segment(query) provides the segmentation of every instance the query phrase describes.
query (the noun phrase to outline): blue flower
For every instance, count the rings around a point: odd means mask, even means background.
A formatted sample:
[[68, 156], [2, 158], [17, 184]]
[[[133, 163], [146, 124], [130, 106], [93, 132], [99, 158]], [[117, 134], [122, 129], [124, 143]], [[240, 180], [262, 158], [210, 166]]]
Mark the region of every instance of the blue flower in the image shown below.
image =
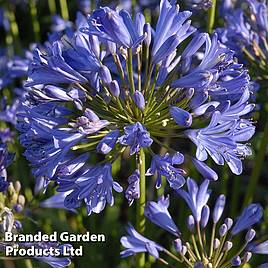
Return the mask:
[[33, 61], [31, 64], [29, 71], [29, 79], [26, 85], [28, 87], [36, 85], [45, 84], [73, 83], [80, 82], [84, 83], [88, 80], [80, 74], [69, 66], [65, 61], [62, 55], [62, 51], [61, 46], [59, 42], [55, 42], [52, 46], [49, 52], [48, 56], [43, 55], [41, 51], [37, 49], [33, 52], [34, 54]]
[[151, 255], [156, 258], [159, 258], [159, 251], [162, 251], [163, 249], [161, 246], [154, 242], [148, 239], [141, 235], [134, 229], [132, 225], [129, 225], [127, 231], [129, 235], [127, 236], [123, 236], [120, 241], [121, 243], [126, 249], [120, 253], [120, 256], [124, 258], [141, 252], [147, 252]]
[[100, 213], [104, 208], [107, 203], [112, 206], [114, 202], [114, 199], [112, 193], [112, 189], [118, 192], [122, 192], [123, 190], [121, 186], [117, 182], [113, 181], [111, 171], [112, 165], [107, 163], [107, 164], [95, 166], [96, 167], [86, 167], [83, 171], [83, 173], [78, 175], [74, 173], [73, 177], [69, 178], [60, 177], [57, 181], [59, 185], [58, 190], [59, 192], [64, 191], [73, 190], [70, 194], [66, 196], [64, 203], [66, 207], [70, 209], [78, 207], [83, 200], [87, 207], [88, 216], [92, 212], [96, 213]]
[[145, 148], [150, 146], [153, 142], [153, 141], [150, 137], [149, 131], [148, 133], [146, 129], [140, 122], [136, 122], [138, 123], [124, 127], [124, 133], [126, 133], [119, 138], [119, 143], [126, 146], [130, 146], [130, 155], [132, 155], [140, 151], [140, 148]]
[[166, 197], [162, 196], [159, 198], [157, 203], [152, 201], [148, 202], [147, 203], [145, 207], [145, 216], [152, 222], [157, 225], [166, 230], [175, 236], [180, 236], [180, 232], [172, 219], [168, 210], [169, 204], [169, 197], [165, 198]]
[[192, 158], [193, 163], [196, 168], [198, 171], [203, 177], [204, 178], [209, 180], [214, 181], [218, 180], [218, 176], [217, 173], [203, 162], [198, 160], [194, 158]]
[[240, 157], [251, 154], [251, 152], [247, 146], [236, 142], [239, 141], [244, 141], [250, 139], [256, 129], [251, 124], [247, 124], [247, 121], [235, 121], [237, 120], [229, 121], [221, 121], [221, 113], [217, 111], [213, 113], [212, 118], [209, 125], [203, 129], [195, 130], [187, 130], [186, 135], [197, 145], [196, 158], [201, 161], [205, 161], [208, 157], [208, 153], [218, 165], [223, 165], [225, 160], [233, 173], [238, 175], [242, 173], [242, 163]]
[[137, 24], [141, 22], [145, 23], [145, 20], [142, 14], [136, 15], [136, 20], [134, 24], [128, 11], [122, 10], [119, 12], [112, 9], [108, 7], [104, 7], [94, 11], [88, 22], [89, 26], [81, 29], [82, 32], [91, 35], [95, 35], [117, 44], [124, 47], [129, 48], [138, 46], [144, 39], [146, 35], [141, 35], [138, 31]]
[[213, 212], [213, 222], [216, 223], [218, 222], [222, 215], [225, 205], [226, 201], [226, 198], [223, 194], [221, 195], [217, 198]]
[[268, 240], [264, 241], [264, 242], [253, 245], [250, 245], [248, 248], [249, 251], [255, 254], [263, 254], [267, 255], [268, 253]]
[[76, 129], [81, 133], [85, 135], [93, 134], [93, 133], [97, 132], [103, 128], [104, 128], [110, 124], [107, 120], [100, 120], [100, 119], [92, 110], [87, 108], [84, 113], [84, 115], [78, 118], [75, 123], [69, 123], [69, 125]]
[[135, 170], [132, 175], [128, 177], [128, 186], [125, 192], [125, 196], [128, 201], [129, 205], [130, 207], [135, 199], [139, 199], [140, 197], [140, 174], [138, 170]]
[[178, 165], [183, 163], [184, 159], [183, 155], [179, 153], [173, 154], [175, 155], [170, 155], [167, 153], [163, 156], [157, 155], [153, 156], [153, 157], [150, 168], [147, 170], [146, 175], [149, 176], [153, 176], [151, 175], [157, 174], [156, 188], [160, 188], [162, 184], [162, 176], [164, 176], [167, 180], [171, 188], [175, 189], [179, 189], [180, 188], [184, 185], [185, 181], [184, 177], [182, 176], [186, 173], [185, 172], [184, 170], [177, 167], [174, 167], [174, 165]]
[[[41, 202], [40, 203], [40, 207], [45, 208], [51, 208], [62, 209], [66, 209], [65, 204], [64, 206], [64, 201], [66, 197], [69, 193], [67, 192], [60, 192], [62, 193], [58, 193], [45, 200]], [[74, 211], [76, 210], [72, 209], [70, 210], [76, 212]]]
[[231, 231], [233, 235], [235, 235], [246, 229], [248, 229], [260, 221], [263, 215], [263, 211], [262, 207], [258, 204], [251, 204], [245, 208], [240, 216], [238, 217], [236, 222], [234, 226]]
[[206, 205], [208, 200], [210, 196], [210, 190], [208, 190], [209, 182], [208, 180], [204, 180], [204, 182], [198, 188], [198, 186], [194, 180], [188, 177], [187, 181], [188, 193], [184, 190], [180, 189], [176, 190], [176, 191], [185, 201], [191, 210], [196, 221], [200, 223], [202, 210], [205, 205]]
[[153, 62], [157, 63], [166, 58], [175, 51], [178, 45], [184, 40], [192, 34], [196, 30], [190, 26], [190, 21], [185, 21], [191, 16], [191, 12], [187, 11], [179, 12], [179, 7], [175, 4], [175, 0], [170, 3], [168, 0], [161, 0], [160, 5], [160, 12], [156, 27], [154, 38], [154, 42], [152, 50]]
[[109, 133], [101, 140], [97, 146], [97, 151], [102, 153], [104, 154], [108, 154], [114, 147], [116, 143], [120, 133], [119, 134], [119, 130], [114, 130]]
[[178, 125], [183, 127], [187, 127], [191, 126], [192, 122], [192, 117], [190, 113], [178, 107], [174, 107], [174, 106], [170, 108], [170, 113], [174, 120]]
[[138, 108], [143, 111], [145, 107], [145, 101], [144, 97], [142, 93], [138, 91], [135, 91], [133, 95], [133, 99]]
[[46, 85], [48, 86], [43, 87], [42, 92], [35, 90], [33, 90], [29, 93], [32, 99], [38, 100], [39, 103], [60, 102], [73, 102], [76, 108], [82, 111], [84, 100], [85, 102], [86, 96], [85, 92], [81, 90], [76, 88], [66, 89], [59, 87], [50, 85]]

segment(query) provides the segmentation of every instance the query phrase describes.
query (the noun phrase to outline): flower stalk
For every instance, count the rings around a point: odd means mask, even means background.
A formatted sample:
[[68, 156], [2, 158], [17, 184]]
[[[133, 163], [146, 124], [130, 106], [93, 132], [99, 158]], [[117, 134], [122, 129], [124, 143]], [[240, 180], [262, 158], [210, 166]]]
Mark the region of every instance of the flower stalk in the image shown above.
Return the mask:
[[[146, 166], [145, 158], [145, 154], [144, 149], [141, 149], [138, 155], [138, 166], [140, 174], [140, 197], [137, 203], [137, 221], [136, 223], [138, 232], [141, 234], [145, 234], [145, 217], [144, 212], [145, 208], [146, 196], [146, 191], [145, 170], [145, 164]], [[137, 255], [137, 261], [136, 266], [137, 268], [141, 268], [145, 266], [145, 253], [143, 253]]]
[[69, 15], [67, 1], [65, 0], [60, 0], [60, 6], [62, 18], [65, 20], [69, 20]]
[[34, 0], [30, 0], [29, 2], [31, 18], [32, 22], [33, 30], [35, 41], [40, 41], [40, 25], [38, 21], [37, 12], [36, 1]]
[[216, 8], [216, 4], [217, 0], [212, 0], [212, 5], [208, 12], [208, 17], [207, 30], [209, 34], [210, 32], [210, 35], [213, 31], [213, 29], [215, 21]]

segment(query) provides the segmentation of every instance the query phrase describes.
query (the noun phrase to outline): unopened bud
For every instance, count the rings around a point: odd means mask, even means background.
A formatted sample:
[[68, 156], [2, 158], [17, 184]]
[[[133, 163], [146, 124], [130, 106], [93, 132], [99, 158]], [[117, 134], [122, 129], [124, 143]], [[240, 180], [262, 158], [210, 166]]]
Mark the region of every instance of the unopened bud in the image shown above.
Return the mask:
[[228, 229], [228, 228], [226, 224], [222, 224], [219, 229], [219, 233], [220, 237], [222, 237], [227, 233]]
[[187, 227], [192, 234], [194, 232], [195, 222], [194, 218], [191, 214], [187, 219]]
[[25, 197], [23, 195], [19, 195], [18, 198], [18, 203], [22, 206], [26, 205], [25, 204]]
[[18, 181], [16, 181], [14, 187], [16, 192], [19, 193], [21, 189], [21, 183]]
[[252, 229], [248, 230], [248, 231], [245, 238], [247, 243], [251, 242], [254, 238], [256, 234], [255, 230], [253, 229]]
[[227, 252], [232, 248], [233, 244], [231, 241], [226, 241], [224, 245], [224, 246], [223, 250]]
[[115, 80], [113, 80], [110, 84], [110, 90], [112, 95], [116, 97], [119, 97], [120, 93], [120, 90], [118, 82]]
[[215, 237], [213, 247], [214, 249], [218, 249], [220, 245], [220, 241], [217, 237], [216, 239]]

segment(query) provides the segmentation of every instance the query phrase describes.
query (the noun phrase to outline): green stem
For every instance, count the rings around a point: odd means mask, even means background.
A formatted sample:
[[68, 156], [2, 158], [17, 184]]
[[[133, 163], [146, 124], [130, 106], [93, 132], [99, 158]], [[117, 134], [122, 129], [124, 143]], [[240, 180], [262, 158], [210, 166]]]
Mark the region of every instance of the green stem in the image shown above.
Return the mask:
[[40, 41], [40, 25], [38, 20], [37, 15], [36, 0], [30, 0], [29, 2], [31, 18], [32, 22], [33, 29], [35, 41]]
[[128, 51], [127, 68], [129, 81], [130, 85], [130, 88], [132, 95], [135, 91], [135, 87], [133, 73], [133, 60], [132, 49], [130, 48], [129, 47]]
[[56, 5], [55, 0], [48, 0], [48, 4], [50, 13], [52, 15], [56, 14]]
[[26, 268], [33, 268], [33, 267], [32, 263], [30, 259], [25, 259], [25, 264]]
[[256, 187], [262, 168], [264, 162], [266, 151], [268, 144], [268, 120], [267, 120], [264, 131], [260, 146], [256, 159], [255, 164], [253, 168], [252, 174], [250, 178], [247, 190], [246, 196], [244, 200], [244, 206], [248, 204], [252, 201], [253, 197]]
[[67, 1], [65, 0], [60, 0], [61, 15], [64, 20], [69, 20], [69, 15]]
[[13, 11], [11, 7], [8, 11], [7, 9], [7, 15], [10, 22], [10, 30], [12, 38], [13, 38], [15, 50], [16, 53], [20, 53], [21, 49], [20, 39], [19, 34], [19, 30], [15, 15], [14, 10]]
[[208, 33], [210, 33], [211, 34], [213, 30], [215, 19], [216, 8], [216, 4], [217, 0], [212, 0], [212, 7], [209, 9], [208, 14], [208, 18], [207, 29]]
[[[145, 154], [144, 149], [141, 149], [138, 156], [138, 166], [140, 174], [140, 197], [137, 203], [137, 221], [136, 223], [138, 232], [143, 235], [145, 231], [145, 218], [144, 213], [146, 198], [146, 192], [145, 171]], [[145, 265], [145, 255], [146, 254], [142, 253], [138, 255], [137, 256], [137, 260], [136, 267], [139, 268], [143, 268]]]
[[209, 259], [211, 259], [213, 252], [214, 241], [215, 237], [216, 225], [217, 224], [213, 223], [212, 232], [211, 239], [210, 250], [209, 255]]

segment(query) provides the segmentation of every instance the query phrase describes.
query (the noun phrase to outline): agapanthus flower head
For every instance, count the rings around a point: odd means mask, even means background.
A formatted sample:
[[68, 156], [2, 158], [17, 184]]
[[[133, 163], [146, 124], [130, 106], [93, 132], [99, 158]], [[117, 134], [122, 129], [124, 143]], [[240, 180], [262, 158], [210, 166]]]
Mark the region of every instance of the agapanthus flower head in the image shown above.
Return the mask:
[[[225, 201], [225, 196], [221, 195], [218, 197], [212, 214], [210, 211], [210, 207], [209, 203], [210, 191], [208, 190], [209, 180], [204, 181], [199, 188], [192, 179], [188, 179], [188, 194], [181, 189], [177, 191], [186, 202], [193, 215], [190, 215], [187, 220], [187, 226], [190, 231], [189, 237], [187, 237], [187, 232], [181, 234], [168, 209], [170, 199], [163, 196], [159, 198], [158, 202], [148, 201], [145, 208], [145, 213], [148, 219], [156, 225], [169, 232], [174, 238], [173, 244], [176, 254], [149, 239], [142, 236], [136, 232], [128, 237], [128, 244], [124, 236], [120, 243], [127, 249], [122, 252], [121, 257], [127, 257], [142, 252], [146, 252], [165, 264], [170, 262], [167, 258], [173, 258], [172, 263], [177, 262], [186, 267], [242, 267], [242, 265], [249, 263], [253, 259], [255, 254], [268, 254], [268, 242], [255, 242], [256, 231], [251, 227], [260, 221], [262, 216], [263, 211], [260, 205], [256, 204], [251, 204], [247, 206], [237, 218], [233, 227], [233, 220], [230, 218], [223, 218]], [[177, 222], [182, 225], [183, 220], [180, 218]], [[238, 234], [242, 235], [242, 239], [236, 239]], [[135, 237], [139, 237], [140, 243]], [[235, 251], [231, 250], [236, 247]]]
[[268, 14], [267, 1], [251, 0], [239, 1], [235, 4], [226, 3], [223, 7], [223, 11], [225, 19], [225, 27], [217, 29], [215, 30], [221, 35], [221, 41], [234, 50], [238, 57], [248, 63], [249, 68], [259, 81], [262, 77], [266, 81], [267, 67], [267, 63], [266, 65], [268, 54], [267, 46], [268, 30], [267, 16]]
[[[156, 175], [156, 188], [162, 187], [162, 179], [166, 179], [170, 187], [178, 190], [184, 185], [187, 172], [182, 165], [185, 157], [192, 157], [186, 144], [193, 142], [197, 147], [194, 165], [206, 180], [217, 180], [217, 174], [205, 162], [210, 156], [218, 166], [227, 163], [234, 174], [242, 173], [242, 158], [252, 153], [246, 143], [256, 130], [248, 116], [255, 106], [249, 103], [252, 86], [246, 70], [236, 60], [232, 51], [220, 43], [217, 34], [211, 36], [197, 31], [190, 23], [191, 11], [182, 11], [175, 1], [161, 0], [158, 19], [155, 25], [146, 22], [144, 13], [137, 13], [133, 18], [128, 10], [105, 7], [95, 9], [88, 17], [79, 12], [73, 29], [63, 31], [59, 38], [51, 39], [42, 46], [34, 50], [27, 83], [27, 92], [20, 110], [17, 114], [18, 121], [16, 126], [21, 133], [20, 142], [26, 148], [25, 155], [30, 162], [34, 176], [47, 187], [50, 181], [55, 182], [58, 191], [67, 193], [64, 204], [69, 208], [77, 208], [85, 201], [89, 212], [100, 212], [106, 203], [113, 204], [112, 188], [119, 192], [123, 190], [113, 180], [110, 170], [117, 159], [124, 154], [121, 161], [129, 161], [132, 155], [136, 157], [136, 168], [152, 161], [146, 175], [152, 177]], [[206, 183], [202, 187], [199, 198], [202, 206], [198, 207], [194, 204], [194, 218], [199, 221], [207, 198]], [[130, 182], [127, 191], [127, 197], [130, 202], [138, 196], [137, 175], [134, 182]], [[169, 137], [169, 144], [165, 145], [167, 152], [161, 154], [157, 153]], [[173, 149], [173, 144], [183, 144], [180, 148]], [[91, 157], [86, 157], [85, 152], [90, 152]], [[94, 158], [101, 162], [94, 165]], [[138, 160], [144, 154], [145, 160]], [[204, 213], [208, 214], [208, 209], [204, 209]], [[183, 137], [183, 143], [178, 142]], [[70, 169], [75, 165], [75, 170]]]

